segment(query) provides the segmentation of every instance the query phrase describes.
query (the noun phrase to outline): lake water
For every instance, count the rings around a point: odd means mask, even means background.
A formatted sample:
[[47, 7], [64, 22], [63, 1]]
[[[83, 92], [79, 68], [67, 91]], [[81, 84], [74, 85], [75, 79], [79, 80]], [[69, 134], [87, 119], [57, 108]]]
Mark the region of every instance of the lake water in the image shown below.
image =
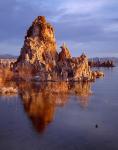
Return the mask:
[[105, 72], [105, 76], [103, 79], [99, 79], [94, 83], [77, 84], [73, 85], [67, 85], [67, 83], [60, 84], [54, 83], [46, 84], [46, 83], [39, 85], [30, 84], [24, 85], [17, 85], [20, 90], [19, 95], [11, 96], [1, 96], [0, 99], [0, 150], [118, 150], [118, 67], [111, 69], [101, 69]]

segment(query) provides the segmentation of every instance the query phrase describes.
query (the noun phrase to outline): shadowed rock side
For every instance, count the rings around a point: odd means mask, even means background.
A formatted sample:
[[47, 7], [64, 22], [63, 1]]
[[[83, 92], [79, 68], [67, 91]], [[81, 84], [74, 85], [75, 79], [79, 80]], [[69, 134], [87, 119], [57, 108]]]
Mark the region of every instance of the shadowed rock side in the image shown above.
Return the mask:
[[[64, 43], [61, 47], [61, 51], [59, 54], [56, 50], [57, 47], [53, 27], [46, 21], [45, 17], [41, 16], [38, 16], [34, 21], [31, 26], [28, 30], [25, 39], [23, 47], [21, 50], [21, 53], [15, 64], [14, 62], [14, 71], [18, 73], [17, 76], [27, 80], [49, 81], [71, 81], [69, 80], [76, 81], [90, 81], [96, 79], [96, 74], [90, 70], [90, 68], [88, 64], [88, 59], [83, 53], [80, 57], [74, 58], [72, 58], [70, 53], [69, 50], [65, 44]], [[98, 74], [97, 76], [100, 76], [104, 74], [102, 74]]]

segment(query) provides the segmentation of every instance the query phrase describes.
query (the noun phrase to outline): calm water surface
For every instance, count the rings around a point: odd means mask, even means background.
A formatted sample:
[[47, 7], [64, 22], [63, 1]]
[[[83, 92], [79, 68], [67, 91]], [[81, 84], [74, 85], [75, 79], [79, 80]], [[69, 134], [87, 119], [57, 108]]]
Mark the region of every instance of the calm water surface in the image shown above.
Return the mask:
[[[20, 90], [20, 94], [15, 96], [1, 96], [0, 99], [0, 150], [118, 150], [118, 67], [111, 69], [103, 69], [105, 73], [105, 77], [102, 79], [98, 79], [94, 84], [87, 83], [83, 85], [78, 84], [74, 85], [67, 85], [65, 84], [61, 85], [59, 89], [59, 85], [45, 85], [17, 85]], [[57, 91], [59, 90], [62, 90], [59, 94]]]

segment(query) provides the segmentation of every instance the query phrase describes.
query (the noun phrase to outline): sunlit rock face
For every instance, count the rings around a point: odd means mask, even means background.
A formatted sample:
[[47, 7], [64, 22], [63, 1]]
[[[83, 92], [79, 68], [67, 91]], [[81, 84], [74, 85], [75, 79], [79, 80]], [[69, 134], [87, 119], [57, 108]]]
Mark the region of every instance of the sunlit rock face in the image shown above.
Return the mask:
[[88, 80], [89, 78], [89, 80], [93, 79], [92, 75], [92, 71], [91, 71], [89, 66], [88, 63], [88, 59], [86, 55], [82, 54], [78, 59], [78, 61], [79, 61], [75, 67], [75, 71], [74, 78], [76, 80]]
[[[63, 44], [61, 47], [61, 51], [59, 53], [56, 51], [56, 47], [57, 47], [54, 33], [54, 29], [46, 20], [44, 16], [38, 16], [34, 21], [31, 26], [28, 30], [25, 39], [23, 47], [21, 50], [21, 53], [15, 64], [14, 62], [14, 67], [13, 67], [15, 71], [19, 72], [19, 76], [20, 76], [27, 79], [37, 81], [90, 81], [95, 79], [96, 78], [95, 73], [92, 72], [88, 64], [88, 59], [83, 53], [80, 57], [72, 58], [69, 50], [66, 45], [67, 44]], [[32, 77], [29, 76], [32, 75]]]
[[16, 59], [0, 59], [0, 67], [3, 68], [12, 68], [12, 64], [16, 62]]
[[61, 48], [61, 52], [59, 54], [59, 60], [62, 61], [60, 60], [64, 61], [63, 60], [71, 58], [71, 56], [70, 52], [65, 43], [59, 48]]
[[27, 32], [27, 36], [26, 34], [25, 39], [23, 47], [21, 50], [21, 53], [17, 61], [16, 65], [17, 67], [22, 64], [30, 64], [36, 66], [34, 67], [38, 66], [43, 68], [43, 65], [45, 68], [47, 64], [51, 66], [53, 66], [55, 63], [57, 55], [56, 48], [56, 42], [55, 38], [54, 31], [53, 27], [47, 22], [44, 16], [38, 16], [34, 21], [30, 27]]

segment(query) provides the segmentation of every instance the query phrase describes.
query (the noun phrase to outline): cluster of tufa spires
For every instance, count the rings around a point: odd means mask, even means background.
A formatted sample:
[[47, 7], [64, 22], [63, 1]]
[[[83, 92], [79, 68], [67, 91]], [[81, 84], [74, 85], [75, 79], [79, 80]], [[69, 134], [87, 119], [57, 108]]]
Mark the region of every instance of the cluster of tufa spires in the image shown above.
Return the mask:
[[[57, 50], [57, 46], [54, 32], [54, 28], [47, 22], [44, 16], [38, 16], [34, 21], [28, 30], [26, 35], [25, 38], [24, 44], [21, 50], [20, 56], [18, 58], [16, 62], [13, 66], [14, 71], [18, 73], [19, 77], [21, 73], [21, 70], [30, 70], [31, 80], [46, 81], [91, 81], [98, 77], [103, 76], [103, 73], [97, 71], [95, 72], [91, 71], [90, 67], [88, 64], [88, 60], [87, 56], [83, 53], [80, 57], [72, 58], [70, 52], [65, 43], [61, 46], [61, 50], [58, 54]], [[29, 72], [26, 72], [26, 76], [29, 76]]]

